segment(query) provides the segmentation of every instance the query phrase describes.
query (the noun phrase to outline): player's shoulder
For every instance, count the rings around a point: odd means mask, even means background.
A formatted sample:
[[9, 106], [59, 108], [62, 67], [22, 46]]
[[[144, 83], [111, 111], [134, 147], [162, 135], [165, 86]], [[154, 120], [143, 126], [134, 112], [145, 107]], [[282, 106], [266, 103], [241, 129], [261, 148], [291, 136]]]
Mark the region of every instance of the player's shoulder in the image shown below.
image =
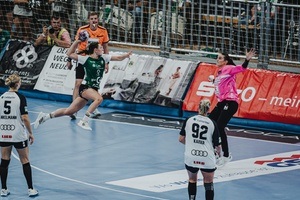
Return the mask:
[[106, 31], [107, 29], [105, 27], [98, 25], [98, 29]]

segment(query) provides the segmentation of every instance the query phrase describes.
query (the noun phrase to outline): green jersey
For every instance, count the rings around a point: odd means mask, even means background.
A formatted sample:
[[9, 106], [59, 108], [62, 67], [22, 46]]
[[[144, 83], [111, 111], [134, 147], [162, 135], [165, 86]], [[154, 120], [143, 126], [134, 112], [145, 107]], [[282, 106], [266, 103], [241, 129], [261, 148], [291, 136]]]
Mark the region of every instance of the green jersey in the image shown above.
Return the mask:
[[85, 73], [84, 80], [83, 78], [82, 84], [86, 85], [90, 87], [97, 88], [99, 89], [101, 80], [102, 79], [105, 68], [105, 64], [109, 62], [111, 58], [111, 56], [109, 55], [103, 55], [101, 56], [97, 59], [92, 58], [89, 56], [84, 56], [78, 55], [78, 63], [83, 65], [83, 66]]

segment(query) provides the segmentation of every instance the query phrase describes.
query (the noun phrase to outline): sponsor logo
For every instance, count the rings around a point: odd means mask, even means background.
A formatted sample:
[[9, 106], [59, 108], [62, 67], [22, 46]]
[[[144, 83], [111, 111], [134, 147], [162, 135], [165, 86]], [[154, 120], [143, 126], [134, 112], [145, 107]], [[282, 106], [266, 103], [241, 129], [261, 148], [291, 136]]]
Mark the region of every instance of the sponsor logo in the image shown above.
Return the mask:
[[[212, 82], [204, 81], [200, 83], [198, 87], [198, 91], [196, 93], [198, 96], [211, 97], [214, 95], [215, 91], [215, 87], [213, 83]], [[253, 100], [257, 92], [255, 88], [253, 87], [248, 87], [243, 90], [239, 89], [237, 89], [238, 95], [239, 93], [241, 98], [243, 102], [248, 102], [252, 100]]]
[[194, 149], [191, 151], [191, 155], [195, 156], [206, 157], [208, 156], [208, 152], [206, 151], [198, 150]]
[[265, 165], [273, 167], [292, 167], [298, 165], [300, 165], [300, 154], [293, 154], [293, 155], [285, 157], [276, 157], [271, 160], [261, 160], [255, 161], [255, 164], [260, 165]]
[[12, 131], [15, 130], [15, 125], [11, 124], [1, 124], [0, 126], [0, 130]]
[[23, 48], [16, 51], [13, 56], [13, 60], [16, 62], [16, 66], [21, 69], [25, 67], [27, 67], [28, 64], [34, 62], [38, 57], [37, 53], [35, 51], [35, 47], [34, 49], [33, 45], [27, 45], [23, 47]]
[[203, 165], [205, 165], [205, 162], [195, 161], [194, 160], [194, 164]]
[[[300, 104], [300, 100], [297, 95], [292, 98], [288, 97], [289, 98], [277, 96], [273, 96], [269, 98], [271, 99], [267, 99], [264, 97], [258, 97], [257, 99], [260, 101], [269, 101], [269, 105], [280, 106], [287, 107], [298, 108]], [[212, 97], [215, 93], [216, 88], [212, 82], [204, 81], [202, 81], [199, 85], [195, 95], [199, 96], [208, 97]], [[257, 92], [256, 88], [252, 87], [246, 87], [246, 88], [242, 90], [237, 88], [237, 92], [240, 96], [241, 100], [244, 102], [249, 102], [253, 100], [257, 93]]]
[[118, 118], [130, 120], [137, 120], [152, 123], [170, 124], [177, 125], [181, 125], [181, 121], [177, 120], [171, 120], [163, 118], [159, 118], [147, 117], [139, 115], [134, 115], [118, 113], [115, 113], [111, 115], [115, 118]]
[[243, 133], [251, 135], [258, 135], [276, 138], [288, 139], [292, 139], [299, 140], [299, 136], [295, 135], [288, 135], [277, 133], [267, 132], [256, 130], [237, 129], [228, 127], [226, 127], [226, 131], [229, 131], [239, 133]]
[[12, 138], [12, 135], [2, 135], [2, 138]]

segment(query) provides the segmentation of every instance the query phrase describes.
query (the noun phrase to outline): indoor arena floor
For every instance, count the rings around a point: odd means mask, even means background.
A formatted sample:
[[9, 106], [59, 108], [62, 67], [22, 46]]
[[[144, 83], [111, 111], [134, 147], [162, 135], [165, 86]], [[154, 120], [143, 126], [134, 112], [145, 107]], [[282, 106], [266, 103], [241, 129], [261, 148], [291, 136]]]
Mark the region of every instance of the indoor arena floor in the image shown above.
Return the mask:
[[[47, 121], [34, 130], [35, 142], [30, 148], [30, 160], [32, 167], [34, 187], [39, 190], [39, 195], [34, 199], [49, 200], [181, 200], [188, 199], [187, 190], [187, 174], [184, 167], [183, 160], [184, 145], [178, 142], [179, 129], [165, 128], [106, 119], [105, 117], [91, 120], [92, 131], [86, 131], [76, 125], [79, 119], [73, 121], [68, 117], [62, 117]], [[300, 173], [300, 143], [297, 136], [288, 136], [256, 132], [252, 134], [248, 131], [240, 129], [236, 131], [236, 135], [228, 137], [233, 160], [223, 168], [216, 171], [214, 188], [215, 188], [215, 200], [286, 200], [299, 199]], [[10, 200], [28, 199], [26, 184], [21, 165], [18, 161], [15, 150], [9, 167], [8, 188], [12, 194], [2, 199], [12, 199]], [[49, 112], [61, 107], [67, 107], [69, 103], [51, 101], [28, 98], [29, 114], [32, 123], [40, 111]], [[198, 182], [197, 199], [204, 199], [204, 190], [201, 174]], [[102, 114], [114, 112], [114, 110], [100, 107]], [[82, 117], [87, 106], [78, 113], [78, 118]], [[247, 133], [251, 136], [255, 135], [263, 137], [247, 137]]]

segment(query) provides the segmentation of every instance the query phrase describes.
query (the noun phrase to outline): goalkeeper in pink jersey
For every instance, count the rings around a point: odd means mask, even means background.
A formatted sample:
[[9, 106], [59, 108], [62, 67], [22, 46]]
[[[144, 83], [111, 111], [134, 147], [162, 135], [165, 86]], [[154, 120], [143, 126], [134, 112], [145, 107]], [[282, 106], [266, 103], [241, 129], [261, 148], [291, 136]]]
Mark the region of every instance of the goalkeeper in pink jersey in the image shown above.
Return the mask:
[[250, 51], [246, 53], [246, 59], [242, 65], [235, 65], [234, 63], [227, 53], [219, 53], [217, 59], [217, 65], [219, 69], [215, 78], [208, 78], [214, 82], [215, 88], [215, 94], [217, 98], [218, 102], [217, 104], [208, 117], [216, 122], [220, 133], [222, 144], [223, 155], [218, 159], [217, 164], [220, 167], [224, 166], [227, 163], [233, 159], [229, 152], [227, 137], [225, 130], [225, 128], [232, 117], [236, 113], [238, 109], [238, 95], [236, 85], [236, 74], [243, 72], [247, 69], [248, 64], [250, 60], [255, 54], [255, 49], [251, 49]]

